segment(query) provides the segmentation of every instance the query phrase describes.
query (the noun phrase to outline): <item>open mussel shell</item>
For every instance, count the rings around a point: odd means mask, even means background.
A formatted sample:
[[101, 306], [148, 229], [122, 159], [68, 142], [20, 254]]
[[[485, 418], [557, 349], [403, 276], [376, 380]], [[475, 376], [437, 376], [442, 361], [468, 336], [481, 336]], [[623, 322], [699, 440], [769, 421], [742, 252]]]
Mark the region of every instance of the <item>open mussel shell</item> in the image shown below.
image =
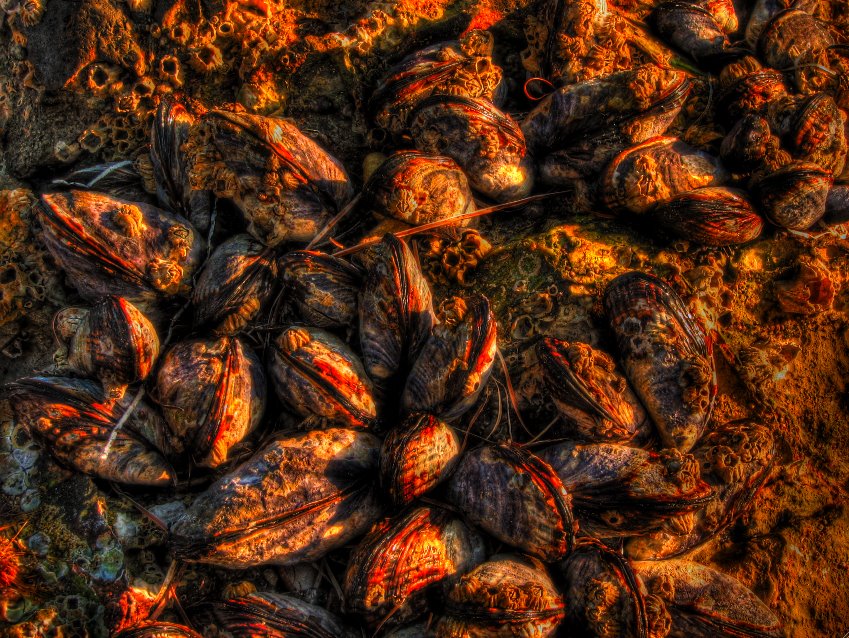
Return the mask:
[[638, 561], [632, 563], [635, 573], [645, 585], [649, 593], [663, 599], [671, 617], [670, 637], [687, 636], [703, 637], [720, 635], [741, 636], [756, 638], [777, 638], [784, 635], [779, 619], [757, 596], [735, 579], [704, 565], [684, 560], [667, 560], [663, 561]]
[[833, 178], [828, 171], [817, 165], [807, 162], [792, 162], [758, 179], [752, 187], [753, 193], [763, 214], [775, 225], [792, 230], [807, 230], [825, 215], [827, 197], [833, 182]]
[[642, 533], [657, 528], [667, 519], [694, 511], [713, 496], [710, 486], [701, 479], [698, 463], [693, 456], [671, 449], [657, 453], [621, 445], [603, 443], [582, 445], [566, 442], [542, 450], [538, 456], [550, 466], [572, 498], [572, 508], [582, 531], [599, 538], [619, 537]]
[[[378, 216], [401, 221], [411, 225], [420, 225], [458, 216], [475, 210], [475, 203], [467, 177], [455, 160], [443, 155], [431, 155], [415, 151], [400, 151], [391, 155], [377, 168], [364, 185], [361, 205]], [[459, 225], [467, 225], [468, 221], [462, 221]]]
[[[121, 400], [110, 400], [96, 381], [56, 377], [32, 377], [17, 380], [11, 387], [13, 410], [19, 422], [25, 425], [33, 436], [45, 442], [48, 450], [59, 462], [85, 474], [108, 480], [129, 484], [160, 487], [172, 482], [176, 475], [164, 456], [171, 452], [166, 426], [161, 417], [142, 401], [135, 402], [128, 394]], [[129, 410], [129, 416], [119, 429], [118, 423]]]
[[376, 386], [379, 397], [385, 398], [388, 392], [400, 392], [406, 375], [429, 336], [436, 319], [432, 306], [432, 295], [419, 263], [406, 243], [388, 233], [375, 248], [373, 260], [367, 272], [359, 298], [359, 315], [360, 343], [366, 370]]
[[693, 447], [703, 432], [711, 413], [716, 393], [716, 376], [712, 353], [708, 347], [704, 333], [682, 300], [668, 284], [649, 274], [633, 271], [619, 276], [609, 283], [604, 296], [605, 311], [616, 338], [624, 370], [633, 388], [652, 418], [664, 445], [686, 452]]
[[[566, 583], [566, 620], [572, 627], [580, 629], [587, 636], [618, 636], [624, 638], [656, 638], [658, 634], [650, 633], [644, 590], [629, 564], [621, 554], [597, 541], [583, 537], [559, 568]], [[652, 623], [656, 624], [657, 610], [653, 610]]]
[[217, 481], [195, 499], [184, 515], [170, 526], [170, 540], [176, 555], [187, 560], [236, 569], [268, 564], [289, 565], [317, 560], [365, 532], [382, 514], [375, 480], [379, 459], [380, 440], [363, 430], [327, 429], [292, 435], [280, 434], [250, 459]]
[[233, 335], [241, 331], [262, 312], [276, 292], [277, 263], [272, 251], [248, 235], [237, 235], [228, 239], [218, 246], [206, 262], [195, 283], [192, 295], [196, 323], [203, 327], [209, 327], [217, 334]]
[[758, 40], [758, 56], [770, 67], [781, 70], [791, 69], [805, 63], [815, 63], [820, 61], [820, 56], [835, 42], [825, 26], [806, 11], [795, 9], [789, 9], [776, 14], [765, 27]]
[[260, 635], [269, 638], [288, 638], [301, 635], [305, 638], [356, 638], [361, 635], [345, 624], [341, 618], [326, 609], [302, 600], [294, 596], [272, 592], [255, 592], [248, 595], [210, 603], [201, 607], [194, 619], [202, 625], [211, 626], [233, 638], [253, 638]]
[[708, 66], [721, 65], [735, 52], [731, 49], [725, 33], [710, 10], [698, 3], [679, 0], [673, 0], [660, 3], [654, 8], [651, 18], [655, 28], [662, 39], [685, 53], [698, 63]]
[[453, 428], [433, 415], [424, 413], [415, 413], [409, 415], [386, 435], [381, 451], [380, 472], [382, 487], [396, 505], [406, 505], [444, 481], [459, 461], [461, 453], [460, 441]]
[[270, 369], [277, 395], [286, 406], [304, 417], [315, 415], [336, 426], [359, 427], [368, 427], [376, 424], [377, 412], [371, 383], [361, 362], [349, 347], [337, 337], [319, 328], [289, 327], [274, 341], [273, 358]]
[[447, 495], [450, 501], [457, 506], [466, 518], [497, 539], [521, 550], [549, 561], [563, 557], [570, 549], [574, 532], [570, 497], [554, 470], [537, 456], [515, 444], [480, 447], [465, 454], [448, 483]]
[[189, 141], [183, 146], [189, 159], [192, 187], [199, 189], [211, 189], [217, 197], [232, 199], [248, 221], [248, 232], [267, 246], [273, 247], [285, 241], [308, 242], [354, 197], [351, 183], [341, 163], [289, 122], [282, 119], [237, 112], [214, 110], [204, 114], [190, 132]]
[[433, 327], [431, 336], [424, 344], [409, 374], [401, 399], [401, 407], [408, 412], [429, 412], [449, 421], [457, 418], [474, 406], [489, 378], [494, 363], [497, 347], [497, 326], [488, 299], [481, 294], [467, 299], [456, 297], [445, 300], [441, 305], [439, 315], [440, 323]]
[[155, 326], [133, 304], [121, 297], [107, 296], [89, 309], [77, 308], [65, 308], [54, 317], [54, 331], [67, 345], [67, 362], [70, 367], [88, 376], [93, 376], [101, 381], [108, 394], [120, 399], [126, 386], [147, 378], [159, 354], [160, 343]]
[[436, 631], [437, 638], [506, 638], [512, 636], [527, 636], [535, 638], [554, 636], [565, 615], [565, 603], [542, 563], [530, 558], [508, 554], [499, 554], [464, 575], [450, 593], [445, 608], [445, 615], [439, 620]]
[[806, 100], [799, 108], [792, 122], [790, 136], [790, 147], [794, 152], [794, 157], [817, 164], [828, 171], [834, 176], [839, 176], [843, 170], [846, 162], [847, 142], [845, 131], [845, 117], [841, 112], [832, 96], [826, 93], [818, 93]]
[[83, 191], [71, 191], [67, 193], [50, 193], [42, 195], [41, 206], [37, 208], [43, 230], [42, 237], [48, 249], [82, 297], [94, 302], [107, 295], [124, 296], [149, 316], [162, 298], [174, 295], [189, 295], [193, 274], [201, 262], [205, 243], [187, 221], [168, 212], [146, 204], [129, 202], [100, 193]]
[[192, 189], [189, 175], [187, 158], [182, 146], [188, 139], [190, 131], [197, 119], [178, 101], [170, 94], [164, 94], [161, 98], [151, 126], [151, 141], [150, 156], [158, 201], [160, 205], [189, 219], [200, 232], [205, 233], [209, 230], [213, 205], [213, 195], [208, 190], [200, 191]]
[[[661, 118], [667, 125], [682, 106], [691, 86], [685, 72], [662, 68], [653, 64], [647, 64], [601, 78], [564, 86], [542, 100], [523, 121], [521, 127], [528, 147], [535, 155], [542, 151], [568, 147], [578, 138], [594, 131], [636, 118], [627, 128], [634, 128], [632, 142], [641, 142], [646, 138], [637, 131], [655, 130], [641, 115]], [[672, 118], [665, 117], [672, 111]]]
[[763, 231], [764, 221], [748, 200], [745, 191], [723, 187], [704, 187], [678, 195], [668, 202], [658, 207], [652, 214], [660, 227], [683, 239], [707, 246], [719, 247], [740, 244], [756, 239]]
[[115, 634], [113, 638], [201, 638], [201, 634], [186, 626], [173, 623], [156, 621], [158, 622], [147, 622], [141, 625], [125, 629]]
[[455, 94], [474, 98], [481, 97], [500, 103], [503, 91], [502, 71], [492, 60], [493, 37], [488, 31], [472, 30], [459, 41], [452, 41], [436, 44], [407, 56], [387, 73], [386, 77], [379, 82], [370, 100], [370, 107], [376, 124], [394, 136], [402, 134], [406, 129], [411, 110], [423, 99], [433, 94]]
[[464, 171], [472, 188], [499, 202], [519, 199], [529, 194], [533, 185], [533, 160], [527, 152], [523, 133], [514, 119], [498, 109], [487, 99], [450, 95], [435, 95], [421, 101], [411, 114], [410, 130], [416, 147], [426, 153], [446, 155], [454, 159]]
[[603, 202], [613, 210], [642, 214], [659, 204], [665, 203], [677, 195], [699, 187], [719, 185], [728, 179], [728, 175], [717, 158], [694, 148], [675, 137], [657, 137], [627, 149], [614, 158], [601, 178], [600, 189]]
[[384, 620], [393, 624], [403, 623], [413, 620], [427, 611], [430, 596], [440, 597], [460, 576], [484, 561], [486, 555], [482, 538], [461, 520], [445, 510], [421, 507], [375, 526], [354, 551], [349, 561], [344, 583], [346, 609], [362, 616], [372, 625], [382, 624]]
[[164, 354], [157, 376], [156, 394], [166, 420], [185, 451], [191, 454], [195, 463], [208, 467], [216, 467], [226, 462], [230, 449], [244, 439], [259, 423], [264, 412], [266, 396], [266, 383], [261, 363], [254, 353], [238, 338], [225, 336], [217, 339], [198, 339], [177, 343]]
[[358, 313], [357, 300], [363, 277], [362, 271], [347, 261], [319, 251], [291, 251], [279, 258], [278, 263], [285, 289], [286, 298], [306, 323], [322, 328], [338, 328], [349, 327], [356, 324]]
[[637, 438], [644, 439], [650, 435], [651, 426], [644, 409], [624, 378], [616, 369], [614, 362], [607, 354], [582, 343], [571, 343], [547, 336], [537, 343], [536, 350], [553, 403], [566, 423], [566, 432], [582, 439], [599, 442], [627, 442]]
[[775, 448], [773, 435], [767, 427], [750, 420], [740, 420], [713, 427], [692, 452], [699, 464], [703, 480], [711, 487], [715, 497], [695, 511], [692, 529], [683, 534], [673, 529], [663, 529], [627, 540], [624, 550], [629, 557], [638, 560], [659, 560], [679, 555], [703, 544], [731, 525], [749, 509], [757, 492], [768, 478], [774, 462]]

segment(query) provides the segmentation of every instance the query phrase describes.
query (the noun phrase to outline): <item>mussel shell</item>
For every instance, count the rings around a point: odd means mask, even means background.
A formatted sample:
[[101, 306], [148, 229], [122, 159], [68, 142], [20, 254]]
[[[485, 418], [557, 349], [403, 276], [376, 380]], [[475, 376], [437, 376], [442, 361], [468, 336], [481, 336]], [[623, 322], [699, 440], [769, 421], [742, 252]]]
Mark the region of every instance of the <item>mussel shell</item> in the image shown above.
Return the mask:
[[[148, 376], [159, 354], [159, 339], [155, 327], [129, 300], [109, 295], [88, 310], [73, 308], [61, 310], [54, 319], [54, 327], [61, 333], [67, 331], [68, 363], [72, 368], [101, 380], [108, 391], [115, 386], [123, 386], [143, 380]], [[76, 326], [68, 326], [69, 320]]]
[[701, 468], [702, 478], [711, 488], [715, 496], [696, 511], [694, 516], [695, 520], [692, 530], [686, 534], [677, 534], [670, 530], [661, 530], [628, 540], [624, 550], [629, 557], [639, 560], [659, 560], [673, 557], [700, 546], [727, 528], [749, 509], [757, 492], [769, 477], [776, 451], [773, 435], [767, 427], [751, 420], [731, 421], [721, 426], [713, 426], [692, 453]]
[[271, 251], [248, 235], [238, 235], [228, 239], [218, 246], [206, 262], [195, 283], [192, 295], [196, 323], [203, 327], [209, 327], [217, 334], [233, 335], [239, 332], [265, 308], [275, 292], [277, 273], [277, 263]]
[[421, 101], [410, 116], [410, 127], [415, 147], [426, 153], [446, 155], [454, 159], [464, 171], [472, 188], [497, 201], [508, 201], [525, 197], [533, 187], [533, 162], [526, 149], [524, 135], [515, 120], [499, 110], [488, 99], [449, 95], [435, 95]]
[[543, 638], [554, 635], [565, 615], [565, 603], [542, 564], [532, 559], [515, 555], [499, 554], [464, 575], [451, 591], [446, 605], [445, 614], [439, 621], [436, 632], [438, 638], [506, 638], [516, 636]]
[[109, 195], [130, 201], [145, 201], [149, 200], [149, 194], [145, 189], [144, 179], [131, 161], [123, 160], [78, 168], [60, 178], [52, 180], [51, 186], [63, 189], [70, 188], [108, 193]]
[[757, 46], [758, 40], [765, 27], [772, 19], [776, 14], [787, 8], [788, 4], [787, 0], [757, 0], [751, 9], [745, 30], [745, 40], [754, 51]]
[[792, 162], [758, 179], [751, 189], [759, 204], [759, 208], [770, 221], [780, 227], [795, 230], [806, 230], [824, 216], [828, 194], [833, 182], [833, 178], [828, 171], [815, 164], [804, 162]]
[[355, 325], [358, 315], [357, 297], [362, 284], [363, 274], [359, 269], [346, 261], [323, 252], [313, 251], [293, 251], [285, 254], [278, 261], [279, 267], [286, 290], [286, 298], [295, 308], [303, 320], [310, 325], [325, 328], [340, 328]]
[[668, 284], [651, 275], [634, 271], [621, 275], [609, 283], [604, 296], [604, 306], [615, 336], [624, 370], [633, 388], [650, 414], [665, 445], [688, 452], [700, 437], [710, 416], [716, 392], [716, 376], [712, 354], [707, 345], [704, 333], [680, 298]]
[[99, 193], [83, 191], [71, 191], [67, 193], [50, 193], [42, 195], [42, 205], [37, 208], [43, 230], [42, 237], [48, 249], [78, 291], [85, 299], [95, 302], [107, 294], [125, 297], [147, 314], [162, 296], [189, 294], [193, 273], [201, 262], [205, 243], [186, 220], [147, 204], [129, 202]]
[[787, 87], [784, 82], [784, 76], [778, 71], [771, 69], [760, 69], [746, 74], [728, 84], [720, 93], [717, 109], [718, 113], [725, 116], [725, 120], [730, 125], [745, 115], [765, 113], [769, 106], [777, 100], [787, 96]]
[[205, 233], [209, 230], [213, 203], [213, 198], [211, 192], [192, 190], [187, 159], [181, 146], [188, 140], [190, 130], [197, 120], [171, 94], [163, 94], [151, 125], [151, 142], [150, 155], [157, 196], [160, 205], [189, 219], [198, 230]]
[[603, 201], [611, 210], [628, 211], [635, 214], [642, 214], [659, 204], [665, 203], [678, 194], [701, 187], [721, 184], [729, 177], [718, 159], [694, 148], [675, 137], [656, 137], [624, 151], [614, 158], [601, 178], [601, 192]]
[[347, 609], [361, 615], [372, 625], [382, 624], [384, 619], [395, 624], [409, 622], [427, 611], [429, 594], [447, 590], [463, 574], [484, 561], [486, 557], [483, 540], [461, 520], [444, 510], [431, 508], [418, 508], [374, 527], [353, 552], [345, 575], [344, 590]]
[[568, 433], [587, 440], [601, 442], [629, 442], [649, 425], [646, 413], [623, 376], [615, 370], [614, 363], [608, 355], [581, 343], [571, 343], [547, 336], [536, 345], [536, 353], [544, 371], [545, 381], [555, 406], [568, 425]]
[[640, 561], [632, 563], [634, 570], [649, 592], [663, 598], [672, 620], [670, 638], [703, 637], [722, 635], [732, 635], [756, 638], [779, 637], [784, 635], [780, 621], [770, 609], [748, 589], [735, 579], [711, 568], [694, 562], [680, 560]]
[[375, 123], [394, 136], [400, 135], [406, 128], [410, 112], [421, 100], [433, 94], [446, 93], [485, 98], [498, 103], [503, 94], [502, 70], [491, 61], [493, 38], [487, 31], [472, 30], [460, 41], [452, 41], [436, 44], [411, 54], [390, 70], [376, 88], [370, 100], [370, 109], [374, 115]]
[[403, 381], [429, 335], [435, 320], [430, 289], [419, 264], [407, 244], [388, 233], [378, 245], [359, 296], [359, 313], [360, 343], [366, 370], [376, 386], [380, 397], [385, 398], [388, 392], [400, 392]]
[[[441, 155], [430, 155], [414, 151], [399, 151], [388, 157], [369, 178], [363, 188], [363, 205], [379, 216], [392, 218], [412, 225], [420, 225], [458, 216], [475, 210], [474, 199], [466, 176], [458, 164], [451, 158]], [[467, 225], [468, 221], [460, 221], [458, 225]]]
[[657, 528], [668, 518], [693, 511], [713, 497], [710, 486], [700, 479], [699, 464], [692, 455], [683, 454], [674, 449], [656, 453], [641, 449], [606, 443], [579, 445], [569, 441], [546, 448], [538, 456], [553, 469], [572, 498], [572, 509], [583, 531], [598, 538], [605, 538], [638, 534]]
[[215, 110], [204, 114], [190, 133], [189, 141], [184, 146], [188, 151], [193, 188], [210, 188], [218, 197], [229, 197], [248, 219], [248, 232], [267, 246], [273, 247], [285, 241], [309, 242], [353, 196], [352, 186], [342, 164], [291, 123], [282, 119], [243, 113]]
[[433, 327], [431, 336], [424, 344], [409, 374], [401, 399], [401, 407], [409, 412], [430, 412], [448, 421], [455, 419], [474, 406], [488, 380], [495, 360], [497, 327], [488, 299], [482, 295], [476, 295], [467, 300], [456, 297], [443, 302], [440, 314], [441, 323]]
[[847, 142], [844, 130], [845, 118], [832, 97], [826, 93], [820, 93], [812, 96], [801, 105], [793, 122], [790, 144], [796, 158], [818, 164], [835, 176], [840, 175], [844, 168], [847, 150]]
[[801, 256], [796, 263], [787, 270], [780, 278], [775, 280], [773, 286], [776, 299], [781, 310], [787, 314], [810, 315], [816, 314], [831, 307], [839, 285], [828, 266], [819, 259]]
[[776, 151], [780, 143], [777, 137], [773, 135], [768, 120], [756, 114], [749, 114], [739, 119], [723, 140], [721, 145], [720, 156], [724, 164], [732, 171], [744, 173], [757, 169], [771, 152]]
[[[602, 78], [564, 86], [542, 100], [522, 122], [521, 126], [528, 148], [535, 154], [541, 151], [565, 148], [577, 138], [605, 127], [609, 127], [650, 112], [655, 116], [661, 116], [652, 109], [662, 104], [671, 106], [666, 111], [680, 109], [691, 85], [683, 72], [648, 64]], [[639, 134], [633, 142], [644, 141]], [[647, 124], [643, 122], [640, 128], [645, 129]]]
[[113, 638], [201, 638], [201, 635], [188, 627], [174, 623], [162, 622], [148, 622], [142, 625], [125, 629], [113, 635]]
[[791, 8], [774, 16], [762, 31], [758, 40], [758, 56], [770, 67], [780, 70], [792, 69], [802, 63], [817, 62], [819, 55], [825, 52], [828, 47], [834, 44], [834, 40], [826, 28], [816, 19], [807, 12]]
[[289, 638], [293, 636], [302, 636], [306, 638], [355, 638], [361, 634], [349, 627], [338, 617], [326, 609], [289, 595], [272, 592], [257, 592], [247, 595], [211, 603], [201, 610], [200, 616], [203, 621], [208, 616], [211, 624], [233, 638], [252, 638], [260, 635], [269, 638]]
[[586, 636], [620, 636], [624, 638], [648, 638], [649, 629], [644, 591], [630, 565], [619, 553], [596, 541], [587, 538], [581, 540], [573, 551], [561, 565], [561, 571], [566, 583], [566, 602], [567, 622], [573, 627], [580, 629]]
[[409, 415], [385, 437], [381, 451], [380, 472], [382, 487], [396, 505], [406, 505], [445, 480], [460, 459], [461, 449], [459, 438], [453, 428], [431, 414], [415, 413]]
[[18, 421], [26, 426], [32, 435], [44, 441], [48, 450], [60, 462], [82, 473], [108, 480], [130, 484], [161, 487], [173, 482], [175, 474], [164, 455], [170, 452], [166, 426], [160, 417], [142, 401], [133, 406], [130, 416], [119, 430], [115, 427], [134, 400], [127, 395], [121, 401], [109, 400], [99, 384], [88, 380], [55, 377], [32, 377], [17, 380], [11, 387], [12, 395], [11, 405]]
[[366, 531], [382, 513], [376, 487], [372, 479], [378, 470], [380, 440], [363, 430], [329, 429], [312, 431], [291, 436], [282, 433], [246, 462], [217, 481], [195, 499], [184, 515], [172, 524], [170, 540], [176, 555], [187, 560], [233, 568], [244, 568], [266, 564], [289, 565], [317, 560]]
[[728, 54], [727, 48], [729, 44], [725, 34], [710, 11], [698, 4], [679, 0], [661, 2], [653, 11], [652, 18], [655, 28], [662, 39], [683, 51], [699, 63], [710, 65], [723, 61], [723, 57]]
[[497, 446], [484, 446], [466, 453], [448, 483], [447, 494], [449, 499], [471, 521], [500, 541], [549, 561], [559, 559], [567, 553], [572, 543], [573, 527], [571, 499], [554, 470], [538, 457], [514, 444], [502, 444]]
[[763, 232], [764, 221], [748, 200], [745, 191], [723, 187], [704, 187], [680, 194], [654, 211], [653, 216], [662, 228], [683, 239], [707, 246], [729, 246], [744, 243], [755, 239]]
[[315, 415], [339, 426], [356, 427], [369, 427], [376, 423], [377, 411], [371, 383], [362, 364], [350, 348], [336, 336], [317, 328], [289, 327], [274, 342], [273, 359], [270, 369], [277, 395], [285, 405], [300, 415], [307, 417]]
[[190, 453], [197, 464], [208, 467], [216, 467], [226, 462], [229, 450], [247, 436], [260, 422], [265, 408], [266, 382], [261, 363], [255, 354], [238, 338], [225, 336], [217, 339], [199, 339], [181, 342], [172, 347], [164, 354], [157, 376], [156, 394], [166, 421], [186, 451]]

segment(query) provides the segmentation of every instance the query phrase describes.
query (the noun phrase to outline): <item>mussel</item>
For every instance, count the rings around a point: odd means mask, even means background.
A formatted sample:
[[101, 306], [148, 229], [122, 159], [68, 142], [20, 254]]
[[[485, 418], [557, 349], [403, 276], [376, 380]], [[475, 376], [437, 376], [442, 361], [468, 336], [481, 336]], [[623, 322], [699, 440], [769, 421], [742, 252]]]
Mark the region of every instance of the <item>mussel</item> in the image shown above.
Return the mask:
[[448, 421], [460, 416], [475, 404], [489, 378], [496, 355], [496, 322], [488, 300], [482, 294], [466, 299], [455, 297], [442, 302], [438, 316], [439, 323], [433, 327], [431, 336], [424, 344], [409, 374], [401, 399], [401, 406], [409, 412], [423, 411], [430, 412]]
[[380, 473], [382, 487], [396, 505], [408, 504], [446, 479], [459, 461], [461, 454], [460, 441], [454, 429], [443, 421], [430, 414], [414, 413], [409, 415], [397, 426], [387, 433], [381, 450]]
[[201, 261], [205, 243], [185, 220], [165, 211], [143, 203], [128, 202], [100, 193], [85, 191], [71, 191], [67, 193], [51, 193], [42, 195], [42, 204], [38, 209], [43, 231], [42, 237], [51, 254], [83, 297], [94, 302], [107, 295], [124, 296], [151, 318], [163, 296], [188, 295], [194, 273]]
[[188, 140], [183, 146], [187, 155], [192, 187], [199, 190], [209, 189], [218, 197], [231, 199], [248, 220], [248, 232], [265, 245], [273, 247], [285, 241], [308, 242], [338, 213], [353, 196], [351, 183], [341, 163], [291, 123], [283, 119], [230, 111], [214, 110], [204, 114], [190, 132]]
[[604, 296], [604, 306], [615, 335], [624, 369], [635, 391], [651, 416], [665, 445], [686, 452], [693, 447], [703, 432], [711, 413], [716, 392], [716, 377], [712, 353], [703, 332], [682, 300], [668, 284], [649, 274], [634, 271], [619, 276], [609, 283]]
[[115, 634], [113, 638], [200, 638], [202, 636], [187, 626], [164, 622], [147, 622], [140, 625], [125, 629]]
[[67, 365], [102, 382], [109, 396], [116, 398], [123, 396], [126, 386], [143, 380], [149, 375], [159, 354], [160, 343], [156, 329], [146, 317], [129, 301], [121, 297], [107, 296], [90, 308], [66, 308], [57, 313], [53, 322], [54, 332], [67, 346]]
[[385, 618], [395, 624], [413, 620], [426, 611], [429, 593], [445, 593], [463, 574], [484, 561], [485, 557], [483, 540], [461, 520], [443, 510], [432, 508], [416, 508], [408, 513], [375, 526], [352, 554], [345, 577], [344, 592], [348, 609], [362, 615], [371, 625], [379, 625]]
[[197, 324], [202, 327], [210, 327], [214, 333], [232, 335], [238, 333], [260, 314], [274, 295], [278, 268], [272, 251], [248, 235], [243, 234], [229, 238], [216, 248], [206, 262], [197, 279], [191, 295]]
[[362, 283], [363, 274], [360, 269], [347, 261], [319, 251], [292, 251], [282, 256], [278, 261], [287, 301], [292, 304], [302, 319], [311, 325], [322, 328], [341, 328], [355, 325], [358, 317], [357, 297]]
[[293, 435], [279, 434], [249, 460], [218, 480], [197, 497], [188, 509], [170, 528], [170, 542], [176, 555], [187, 560], [233, 568], [244, 568], [265, 564], [288, 565], [317, 560], [366, 531], [379, 517], [382, 509], [373, 477], [378, 469], [380, 440], [363, 430], [327, 429]]
[[582, 343], [571, 343], [547, 336], [537, 344], [536, 350], [552, 400], [566, 423], [568, 433], [587, 440], [599, 442], [627, 442], [637, 438], [645, 440], [652, 430], [644, 409], [624, 378], [615, 368], [613, 360], [605, 353]]
[[230, 448], [242, 441], [260, 423], [265, 407], [266, 383], [260, 360], [239, 338], [226, 336], [216, 339], [198, 339], [181, 342], [170, 348], [164, 355], [157, 375], [156, 394], [164, 416], [183, 450], [190, 453], [195, 463], [208, 467], [216, 467], [226, 462]]
[[121, 483], [159, 487], [169, 485], [175, 478], [174, 470], [165, 458], [172, 450], [166, 426], [159, 415], [142, 401], [126, 395], [120, 400], [109, 400], [99, 383], [87, 380], [55, 377], [31, 377], [17, 380], [12, 386], [12, 407], [18, 420], [26, 426], [32, 435], [44, 441], [49, 452], [60, 462], [86, 474]]
[[719, 185], [728, 179], [728, 175], [717, 158], [696, 149], [675, 137], [656, 137], [636, 146], [627, 149], [614, 158], [602, 176], [600, 186], [603, 202], [613, 210], [642, 214], [659, 204], [665, 203], [678, 194], [701, 187]]
[[439, 43], [417, 52], [407, 57], [389, 71], [386, 77], [379, 83], [371, 97], [370, 104], [376, 124], [394, 136], [400, 135], [406, 128], [410, 112], [421, 99], [433, 94], [447, 94], [480, 97], [499, 102], [503, 92], [502, 71], [491, 59], [493, 44], [492, 35], [486, 31], [471, 30], [458, 41]]
[[808, 162], [794, 161], [757, 179], [752, 187], [753, 193], [759, 203], [759, 208], [770, 221], [778, 226], [792, 230], [806, 230], [824, 216], [828, 194], [833, 182], [831, 174], [821, 166]]
[[653, 212], [653, 216], [662, 228], [683, 239], [707, 246], [726, 246], [740, 244], [756, 239], [762, 233], [764, 221], [748, 200], [745, 191], [723, 187], [704, 187], [680, 194], [660, 206]]
[[835, 43], [828, 30], [810, 14], [802, 10], [792, 8], [775, 15], [765, 26], [758, 39], [758, 49], [759, 55], [769, 67], [781, 70], [791, 69], [805, 63], [814, 64], [823, 61], [822, 56], [829, 47]]
[[422, 100], [411, 113], [410, 131], [416, 147], [426, 153], [446, 155], [456, 160], [465, 173], [472, 188], [497, 201], [509, 201], [527, 196], [533, 185], [533, 162], [526, 150], [525, 140], [519, 125], [508, 115], [502, 112], [486, 99], [447, 95], [436, 95]]
[[[443, 155], [431, 155], [415, 151], [399, 151], [389, 156], [374, 172], [363, 187], [362, 205], [378, 216], [400, 221], [410, 225], [420, 225], [461, 215], [475, 210], [475, 202], [466, 176], [454, 160]], [[467, 221], [459, 221], [459, 225], [468, 225]]]
[[511, 554], [497, 554], [462, 577], [449, 594], [444, 616], [439, 620], [436, 631], [437, 638], [506, 638], [512, 636], [527, 636], [531, 638], [545, 638], [554, 635], [565, 616], [565, 603], [543, 565], [534, 559]]
[[361, 362], [345, 343], [331, 333], [315, 328], [290, 327], [279, 335], [274, 343], [273, 360], [270, 369], [277, 395], [284, 404], [300, 415], [307, 417], [315, 415], [324, 419], [331, 424], [350, 427], [369, 427], [376, 423], [377, 411], [371, 382]]
[[302, 636], [306, 638], [356, 638], [359, 634], [345, 624], [341, 618], [324, 608], [304, 601], [294, 596], [270, 592], [256, 592], [207, 605], [198, 614], [201, 620], [234, 638], [252, 638], [260, 635], [266, 638], [288, 638], [294, 636]]
[[549, 561], [563, 557], [571, 546], [574, 534], [571, 499], [555, 471], [537, 456], [517, 445], [505, 443], [496, 446], [487, 445], [466, 453], [448, 483], [447, 496], [468, 519], [502, 542]]

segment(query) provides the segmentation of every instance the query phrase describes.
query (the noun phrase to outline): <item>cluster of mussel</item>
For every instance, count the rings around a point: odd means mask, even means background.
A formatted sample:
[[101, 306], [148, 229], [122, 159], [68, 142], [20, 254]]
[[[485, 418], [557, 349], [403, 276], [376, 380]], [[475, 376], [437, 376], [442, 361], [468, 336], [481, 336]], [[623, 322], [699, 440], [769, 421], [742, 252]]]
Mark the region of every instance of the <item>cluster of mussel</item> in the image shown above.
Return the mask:
[[[164, 525], [173, 559], [234, 569], [311, 562], [355, 542], [340, 591], [344, 616], [287, 594], [253, 591], [187, 609], [196, 628], [217, 627], [220, 635], [357, 636], [362, 626], [389, 636], [548, 636], [560, 631], [602, 636], [781, 635], [778, 619], [744, 585], [708, 567], [675, 558], [718, 534], [740, 516], [768, 475], [774, 445], [770, 431], [749, 419], [709, 427], [717, 380], [709, 342], [682, 300], [666, 283], [646, 273], [628, 272], [608, 284], [603, 303], [621, 362], [586, 344], [542, 338], [536, 348], [566, 439], [547, 448], [510, 441], [469, 444], [497, 356], [495, 320], [488, 299], [475, 293], [435, 303], [413, 248], [392, 233], [337, 254], [312, 249], [358, 208], [411, 226], [466, 218], [476, 209], [472, 189], [495, 202], [510, 202], [531, 192], [535, 168], [524, 140], [539, 160], [543, 180], [586, 179], [606, 166], [604, 202], [713, 230], [706, 245], [749, 239], [763, 226], [742, 193], [717, 186], [727, 174], [718, 161], [674, 138], [659, 137], [684, 105], [690, 83], [682, 72], [652, 63], [566, 86], [547, 97], [520, 125], [496, 107], [504, 84], [487, 35], [473, 30], [459, 42], [436, 45], [404, 59], [374, 93], [374, 120], [392, 143], [412, 142], [415, 149], [392, 154], [371, 173], [358, 196], [341, 164], [286, 120], [224, 109], [204, 111], [164, 97], [153, 123], [150, 156], [134, 166], [122, 163], [81, 170], [56, 183], [66, 188], [44, 194], [38, 211], [44, 242], [74, 288], [93, 306], [61, 310], [53, 326], [66, 347], [58, 363], [67, 375], [24, 378], [13, 384], [15, 414], [63, 465], [103, 480], [191, 493], [200, 467], [212, 473], [209, 484]], [[126, 615], [113, 620], [122, 636], [196, 636], [191, 628]], [[303, 420], [297, 430], [259, 432], [273, 401]], [[240, 214], [248, 234], [229, 234]], [[684, 217], [682, 206], [711, 202]], [[186, 307], [193, 317], [188, 328], [179, 320]], [[276, 392], [266, 396], [266, 376]]]

